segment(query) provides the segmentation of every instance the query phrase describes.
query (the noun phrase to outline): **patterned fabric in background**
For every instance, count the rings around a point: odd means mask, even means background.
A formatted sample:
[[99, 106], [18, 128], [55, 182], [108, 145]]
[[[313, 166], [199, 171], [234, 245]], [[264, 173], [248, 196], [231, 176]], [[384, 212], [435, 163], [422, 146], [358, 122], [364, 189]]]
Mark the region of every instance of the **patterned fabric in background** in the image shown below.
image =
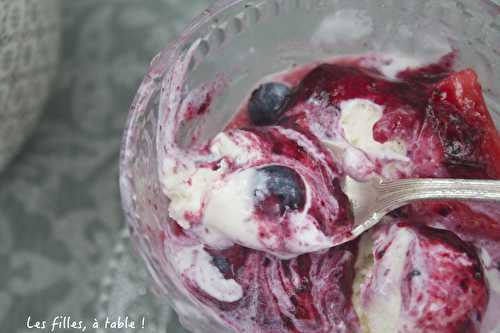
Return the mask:
[[31, 132], [36, 124], [53, 82], [59, 58], [61, 21], [59, 0], [0, 0], [0, 171], [16, 153], [22, 143]]
[[[116, 242], [122, 238], [121, 231], [124, 225], [119, 199], [117, 162], [121, 136], [130, 103], [152, 57], [187, 24], [191, 18], [214, 1], [204, 0], [62, 0], [63, 32], [62, 62], [54, 90], [41, 121], [22, 152], [0, 176], [0, 332], [43, 332], [39, 330], [26, 328], [27, 315], [37, 320], [48, 320], [57, 315], [69, 315], [76, 320], [91, 320], [95, 318], [103, 280], [109, 269], [109, 262], [116, 254]], [[125, 241], [118, 252], [129, 252], [129, 243]], [[122, 268], [129, 265], [115, 258], [115, 264]], [[56, 332], [78, 332], [74, 330], [56, 330]], [[116, 288], [112, 293], [121, 293]], [[167, 332], [174, 332], [173, 326]]]

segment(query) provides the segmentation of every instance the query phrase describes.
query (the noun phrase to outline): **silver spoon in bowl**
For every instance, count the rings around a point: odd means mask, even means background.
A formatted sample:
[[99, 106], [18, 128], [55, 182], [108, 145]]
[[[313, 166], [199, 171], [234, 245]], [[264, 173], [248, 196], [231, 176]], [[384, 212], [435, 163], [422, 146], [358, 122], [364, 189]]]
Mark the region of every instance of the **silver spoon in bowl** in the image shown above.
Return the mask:
[[354, 224], [350, 241], [374, 226], [388, 213], [409, 203], [422, 200], [453, 199], [467, 199], [487, 201], [500, 201], [500, 181], [494, 180], [437, 179], [415, 179], [383, 180], [375, 178], [367, 182], [359, 182], [347, 176], [343, 188], [352, 205]]
[[354, 226], [352, 233], [344, 243], [354, 239], [377, 224], [387, 214], [396, 209], [413, 202], [423, 200], [436, 200], [467, 199], [489, 201], [500, 201], [500, 181], [496, 180], [443, 179], [411, 179], [383, 180], [375, 178], [367, 182], [359, 182], [347, 176], [342, 189], [352, 203], [352, 209], [354, 217]]
[[349, 234], [333, 239], [334, 245], [339, 245], [355, 239], [368, 230], [378, 224], [385, 215], [394, 210], [410, 203], [423, 200], [439, 200], [468, 199], [484, 201], [500, 201], [500, 180], [439, 179], [408, 179], [386, 180], [376, 177], [366, 182], [359, 182], [347, 176], [343, 185], [342, 189], [351, 202], [354, 219], [353, 229]]

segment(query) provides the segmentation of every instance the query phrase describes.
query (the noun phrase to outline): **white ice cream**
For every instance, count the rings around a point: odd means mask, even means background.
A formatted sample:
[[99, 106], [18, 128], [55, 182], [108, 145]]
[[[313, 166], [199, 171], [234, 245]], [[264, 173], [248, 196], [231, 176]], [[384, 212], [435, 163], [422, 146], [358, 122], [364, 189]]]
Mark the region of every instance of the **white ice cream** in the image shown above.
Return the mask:
[[[404, 143], [395, 140], [382, 143], [375, 141], [373, 135], [373, 126], [382, 118], [384, 107], [366, 99], [356, 98], [341, 102], [339, 106], [339, 117], [333, 124], [333, 130], [329, 129], [330, 135], [322, 139], [325, 144], [328, 144], [338, 161], [342, 162], [342, 167], [346, 173], [357, 180], [364, 181], [372, 177], [376, 169], [377, 161], [382, 160], [384, 161], [382, 169], [378, 171], [383, 178], [397, 178], [399, 173], [406, 173], [410, 167], [410, 161], [407, 155], [407, 149]], [[322, 137], [322, 129], [315, 129], [319, 136]]]
[[[273, 230], [280, 222], [269, 223], [255, 216], [255, 196], [266, 194], [266, 176], [250, 166], [261, 158], [256, 135], [243, 131], [234, 131], [230, 134], [221, 133], [215, 137], [210, 146], [210, 155], [203, 157], [208, 161], [219, 161], [217, 169], [198, 166], [193, 162], [163, 173], [169, 176], [163, 178], [164, 191], [171, 200], [168, 213], [185, 229], [191, 230], [205, 245], [218, 249], [225, 249], [235, 244], [270, 253], [278, 257], [285, 259], [331, 247], [331, 242], [308, 216], [308, 210], [310, 206], [310, 187], [306, 184], [306, 202], [303, 210], [287, 212], [289, 234], [285, 242], [277, 238]], [[289, 130], [282, 130], [286, 135], [291, 136], [308, 150], [317, 149], [306, 142], [296, 133]], [[230, 167], [242, 169], [234, 171]]]
[[382, 144], [374, 140], [373, 135], [373, 126], [383, 117], [383, 107], [368, 100], [364, 99], [352, 99], [340, 103], [340, 124], [344, 134], [345, 139], [352, 145], [369, 155], [381, 159], [385, 159], [408, 160], [406, 153], [406, 147], [401, 142], [395, 141], [389, 141]]
[[212, 257], [204, 250], [202, 244], [197, 246], [187, 247], [176, 253], [173, 259], [174, 266], [178, 271], [179, 275], [182, 275], [197, 285], [198, 287], [209, 295], [223, 302], [234, 302], [240, 299], [243, 295], [243, 291], [240, 285], [233, 279], [226, 279], [218, 269], [212, 262]]
[[221, 241], [229, 240], [247, 247], [254, 248], [258, 248], [262, 246], [258, 236], [259, 232], [259, 224], [252, 219], [254, 189], [258, 187], [258, 179], [256, 169], [248, 169], [241, 172], [231, 175], [227, 178], [219, 181], [208, 195], [207, 202], [203, 219], [203, 224], [209, 230], [206, 240], [215, 245]]
[[[212, 187], [221, 176], [227, 169], [227, 162], [221, 161], [219, 170], [213, 170], [209, 168], [199, 168], [190, 161], [184, 165], [178, 166], [173, 163], [168, 163], [164, 162], [164, 170], [162, 179], [163, 189], [166, 195], [170, 198], [169, 215], [176, 220], [179, 225], [186, 229], [192, 228], [191, 223], [185, 216], [199, 214], [202, 208], [206, 194], [212, 192]], [[220, 133], [214, 139], [210, 148], [211, 152], [210, 160], [216, 161], [224, 157], [232, 160], [237, 163], [242, 164], [259, 158], [259, 152], [252, 148], [252, 142], [248, 135], [238, 135], [237, 132], [233, 138], [224, 133]]]
[[406, 256], [410, 245], [415, 238], [414, 233], [408, 229], [400, 229], [390, 240], [384, 239], [383, 244], [377, 244], [374, 246], [382, 248], [390, 241], [393, 241], [385, 253], [383, 258], [378, 264], [377, 270], [370, 273], [384, 275], [378, 277], [376, 289], [371, 291], [370, 300], [365, 305], [364, 314], [371, 333], [398, 333], [401, 326], [400, 322], [402, 305], [401, 284]]
[[[217, 184], [208, 195], [203, 222], [204, 227], [210, 232], [203, 237], [205, 241], [214, 246], [228, 240], [249, 248], [265, 251], [283, 259], [293, 258], [301, 254], [317, 251], [331, 246], [331, 241], [315, 226], [314, 222], [309, 220], [307, 213], [310, 203], [307, 202], [305, 208], [299, 212], [290, 212], [290, 236], [286, 242], [286, 248], [277, 248], [282, 246], [272, 232], [266, 221], [259, 221], [254, 216], [254, 196], [266, 195], [266, 174], [259, 173], [254, 169], [247, 169], [241, 172], [231, 175]], [[306, 192], [310, 190], [307, 186]], [[307, 198], [311, 196], [306, 193]]]
[[500, 271], [494, 267], [495, 264], [487, 250], [485, 248], [481, 248], [479, 253], [482, 261], [485, 267], [485, 274], [488, 280], [488, 284], [493, 291], [500, 295]]

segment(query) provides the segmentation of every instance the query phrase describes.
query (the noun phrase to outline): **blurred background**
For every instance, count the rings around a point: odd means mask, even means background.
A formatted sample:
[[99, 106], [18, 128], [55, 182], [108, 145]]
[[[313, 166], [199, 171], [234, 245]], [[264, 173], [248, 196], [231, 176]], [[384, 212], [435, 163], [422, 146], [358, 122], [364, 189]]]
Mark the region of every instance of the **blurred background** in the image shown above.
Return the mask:
[[[151, 59], [196, 15], [214, 1], [207, 0], [0, 0], [0, 294], [0, 332], [35, 332], [40, 330], [26, 328], [27, 318], [50, 321], [54, 316], [63, 315], [88, 322], [103, 316], [145, 315], [146, 327], [139, 332], [181, 332], [166, 306], [153, 300], [146, 287], [147, 281], [141, 264], [135, 261], [126, 236], [119, 198], [118, 181], [118, 162], [120, 141], [129, 106]], [[77, 332], [62, 329], [55, 332]]]

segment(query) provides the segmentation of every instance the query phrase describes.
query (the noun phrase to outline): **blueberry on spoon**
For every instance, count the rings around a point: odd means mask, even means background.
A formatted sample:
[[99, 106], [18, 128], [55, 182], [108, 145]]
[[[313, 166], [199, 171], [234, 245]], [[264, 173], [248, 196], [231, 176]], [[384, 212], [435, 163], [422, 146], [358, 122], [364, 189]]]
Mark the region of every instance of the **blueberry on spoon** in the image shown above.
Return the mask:
[[283, 216], [286, 211], [291, 210], [298, 210], [303, 208], [306, 200], [305, 187], [300, 175], [295, 171], [288, 167], [276, 165], [263, 167], [257, 171], [265, 177], [264, 189], [258, 189], [255, 194], [257, 202], [257, 206], [258, 210], [266, 215], [276, 216], [278, 215]]
[[285, 109], [290, 96], [291, 90], [288, 86], [280, 83], [272, 83], [265, 83], [255, 90], [252, 94], [248, 104], [248, 110], [250, 119], [253, 124], [260, 126], [272, 125], [276, 122]]
[[229, 261], [225, 257], [216, 255], [212, 257], [212, 262], [219, 270], [222, 274], [229, 274], [231, 271], [231, 265]]

